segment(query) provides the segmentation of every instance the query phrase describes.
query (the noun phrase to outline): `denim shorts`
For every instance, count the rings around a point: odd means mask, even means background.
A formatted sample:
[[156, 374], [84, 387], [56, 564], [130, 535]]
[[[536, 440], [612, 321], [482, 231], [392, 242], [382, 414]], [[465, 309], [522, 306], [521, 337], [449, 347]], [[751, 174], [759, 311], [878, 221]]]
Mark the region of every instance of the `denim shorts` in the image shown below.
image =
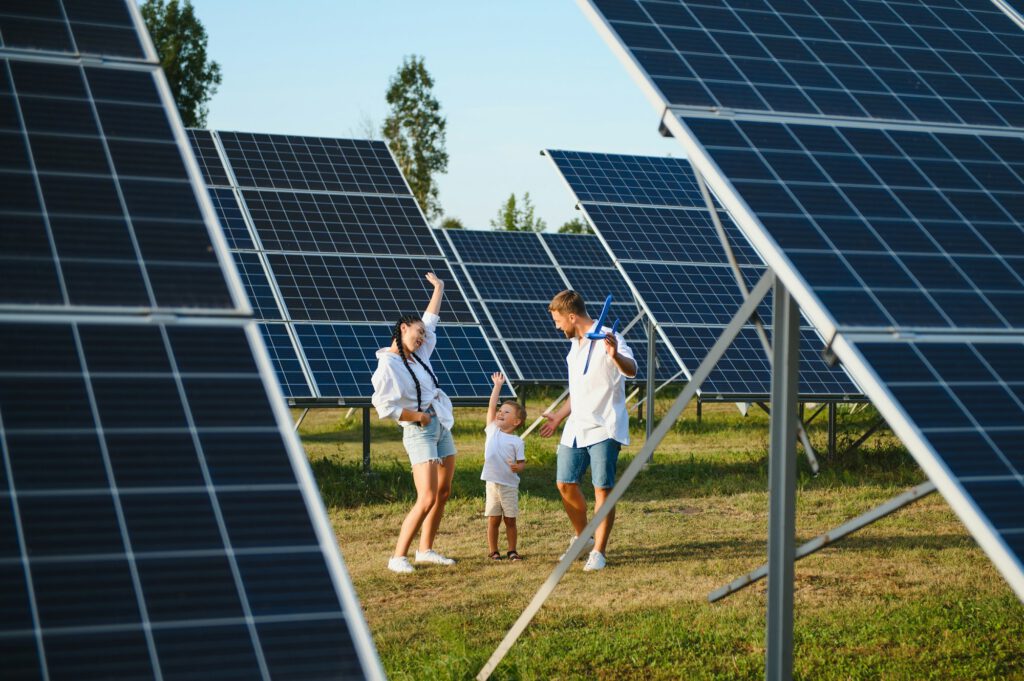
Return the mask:
[[607, 439], [586, 447], [574, 447], [559, 445], [557, 449], [556, 480], [560, 483], [580, 484], [583, 474], [589, 465], [591, 469], [591, 476], [594, 488], [609, 489], [614, 487], [618, 455], [622, 445], [614, 439]]
[[432, 419], [426, 427], [415, 424], [403, 425], [403, 443], [412, 465], [428, 462], [435, 462], [440, 463], [442, 459], [454, 455], [456, 450], [451, 432], [440, 424], [439, 419], [431, 412]]

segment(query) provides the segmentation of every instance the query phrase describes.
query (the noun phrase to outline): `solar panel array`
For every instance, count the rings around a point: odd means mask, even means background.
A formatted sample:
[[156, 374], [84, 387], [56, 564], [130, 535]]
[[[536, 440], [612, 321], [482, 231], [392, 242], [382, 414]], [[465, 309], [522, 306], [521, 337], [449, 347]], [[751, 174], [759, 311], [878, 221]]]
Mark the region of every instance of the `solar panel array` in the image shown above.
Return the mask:
[[485, 401], [490, 393], [489, 375], [500, 366], [448, 263], [387, 148], [382, 142], [200, 130], [188, 131], [249, 298], [258, 319], [285, 394], [294, 405], [320, 402], [366, 404], [372, 391], [370, 379], [376, 366], [375, 350], [390, 344], [391, 326], [400, 315], [424, 310], [431, 292], [423, 274], [432, 270], [447, 282], [433, 366], [442, 387], [456, 403]]
[[1016, 592], [1024, 600], [1024, 451], [1019, 436], [1024, 417], [1018, 365], [1024, 334], [1024, 184], [1024, 31], [1007, 10], [985, 0], [949, 2], [844, 0], [835, 3], [694, 1], [684, 6], [630, 0], [598, 0], [587, 9], [603, 32], [643, 78], [643, 85], [666, 113], [662, 123], [682, 142], [719, 197], [836, 352]]
[[[744, 300], [688, 162], [681, 159], [602, 154], [553, 150], [547, 152], [580, 203], [585, 215], [618, 263], [619, 269], [657, 325], [679, 365], [689, 373], [695, 370]], [[703, 384], [702, 395], [726, 398], [766, 398], [770, 392], [771, 367], [752, 326], [742, 332]], [[842, 370], [828, 367], [818, 353], [823, 343], [810, 326], [801, 330], [801, 356], [800, 392], [804, 397], [821, 398], [857, 397], [859, 391]], [[728, 216], [721, 213], [722, 222], [748, 287], [752, 287], [764, 269], [763, 261]], [[770, 303], [761, 304], [760, 315], [765, 324], [771, 324]]]
[[4, 3], [0, 9], [0, 190], [2, 284], [0, 295], [0, 676], [6, 678], [384, 678], [303, 451], [295, 436], [193, 161], [163, 75], [134, 3], [118, 0]]
[[[588, 235], [568, 235], [476, 230], [441, 230], [440, 235], [450, 258], [457, 260], [481, 316], [486, 316], [493, 327], [493, 334], [515, 373], [512, 377], [521, 382], [563, 384], [566, 380], [566, 341], [554, 326], [547, 308], [552, 297], [561, 290], [572, 288], [582, 293], [592, 316], [609, 292], [615, 295], [609, 325], [618, 318], [622, 329], [640, 314], [631, 293], [595, 237]], [[645, 376], [647, 338], [642, 322], [633, 326], [624, 336], [638, 358], [638, 380]], [[668, 380], [675, 372], [670, 363], [658, 366], [658, 376]]]

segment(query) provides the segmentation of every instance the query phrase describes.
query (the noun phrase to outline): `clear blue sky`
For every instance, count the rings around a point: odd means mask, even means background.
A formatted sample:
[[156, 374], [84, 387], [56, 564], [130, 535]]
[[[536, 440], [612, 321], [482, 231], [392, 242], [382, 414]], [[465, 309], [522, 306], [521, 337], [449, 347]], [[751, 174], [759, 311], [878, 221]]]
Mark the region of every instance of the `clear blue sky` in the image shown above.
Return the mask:
[[540, 150], [547, 147], [600, 152], [682, 156], [680, 144], [657, 135], [658, 114], [572, 0], [520, 0], [512, 3], [483, 0], [297, 0], [287, 3], [264, 0], [192, 0], [208, 32], [210, 56], [222, 66], [223, 84], [210, 104], [209, 128], [340, 137], [363, 137], [367, 119], [379, 128], [387, 113], [384, 97], [388, 81], [407, 54], [421, 54], [435, 81], [435, 91], [448, 122], [449, 172], [439, 179], [444, 213], [460, 218], [467, 227], [487, 228], [508, 194], [528, 192], [551, 230], [576, 216], [570, 194]]

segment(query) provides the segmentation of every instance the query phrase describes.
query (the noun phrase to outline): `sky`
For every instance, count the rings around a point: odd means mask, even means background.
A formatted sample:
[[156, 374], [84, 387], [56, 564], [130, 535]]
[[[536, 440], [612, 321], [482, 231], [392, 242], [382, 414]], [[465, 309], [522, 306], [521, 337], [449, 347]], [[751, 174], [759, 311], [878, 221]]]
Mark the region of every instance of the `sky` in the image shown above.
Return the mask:
[[384, 97], [388, 83], [407, 55], [421, 55], [435, 82], [434, 91], [447, 121], [448, 173], [438, 178], [444, 215], [458, 217], [467, 227], [487, 229], [508, 195], [527, 193], [551, 231], [577, 216], [572, 197], [549, 160], [538, 153], [545, 148], [612, 153], [683, 156], [681, 145], [657, 134], [659, 115], [573, 0], [520, 0], [514, 3], [473, 0], [298, 0], [288, 3], [266, 0], [192, 0], [197, 15], [207, 29], [209, 57], [220, 64], [224, 81], [209, 104], [208, 127], [213, 129], [333, 137], [367, 137], [368, 123], [379, 130], [388, 112]]

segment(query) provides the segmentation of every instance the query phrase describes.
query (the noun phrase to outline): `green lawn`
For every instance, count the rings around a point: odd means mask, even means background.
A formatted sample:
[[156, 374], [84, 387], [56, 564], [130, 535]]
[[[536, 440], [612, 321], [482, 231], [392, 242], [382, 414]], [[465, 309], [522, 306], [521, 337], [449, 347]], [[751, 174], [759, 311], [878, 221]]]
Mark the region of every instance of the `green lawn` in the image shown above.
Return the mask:
[[[766, 588], [762, 582], [713, 605], [705, 600], [709, 591], [762, 564], [766, 557], [768, 420], [758, 409], [743, 419], [732, 405], [705, 405], [703, 423], [697, 426], [691, 406], [620, 503], [606, 570], [594, 574], [572, 569], [492, 677], [498, 679], [747, 679], [763, 677]], [[554, 439], [527, 438], [528, 468], [521, 478], [520, 564], [487, 561], [482, 481], [483, 409], [457, 408], [455, 435], [459, 451], [453, 494], [436, 547], [460, 561], [454, 568], [426, 567], [409, 576], [396, 576], [384, 569], [402, 519], [415, 496], [408, 465], [395, 424], [372, 420], [372, 476], [361, 474], [361, 420], [358, 412], [346, 421], [343, 410], [314, 410], [304, 421], [301, 434], [386, 671], [392, 679], [464, 679], [473, 677], [554, 567], [571, 533], [554, 486]], [[803, 679], [1024, 679], [1024, 609], [939, 495], [935, 494], [796, 564], [794, 674]], [[857, 453], [823, 461], [820, 475], [814, 479], [800, 453], [797, 541], [806, 541], [922, 481], [924, 477], [896, 439], [884, 431]], [[870, 407], [855, 414], [840, 412], [840, 445], [853, 441], [876, 417]], [[620, 473], [643, 442], [643, 428], [637, 425], [620, 461]], [[822, 415], [810, 430], [816, 448], [825, 447], [825, 419]], [[528, 405], [533, 415], [543, 401], [538, 397]]]

